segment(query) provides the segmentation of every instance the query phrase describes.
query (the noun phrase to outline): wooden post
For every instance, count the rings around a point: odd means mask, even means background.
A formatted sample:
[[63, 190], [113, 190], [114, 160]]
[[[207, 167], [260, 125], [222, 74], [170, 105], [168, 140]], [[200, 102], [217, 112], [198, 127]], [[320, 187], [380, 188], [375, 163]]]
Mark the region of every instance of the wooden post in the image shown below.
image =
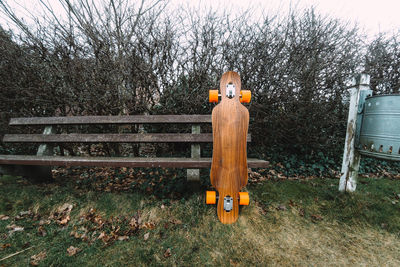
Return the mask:
[[[187, 169], [187, 181], [190, 182], [199, 182], [200, 180], [200, 170], [198, 169]], [[200, 144], [192, 144], [191, 147], [191, 158], [200, 158], [201, 155]], [[201, 125], [192, 125], [192, 134], [200, 134], [201, 131], [200, 126]]]
[[344, 192], [354, 192], [356, 189], [356, 185], [361, 157], [356, 148], [360, 129], [364, 102], [366, 97], [373, 93], [369, 86], [370, 82], [370, 76], [367, 74], [357, 74], [352, 81], [352, 86], [349, 90], [350, 96], [349, 112], [348, 119], [344, 149], [343, 159], [341, 171], [341, 175], [339, 185], [339, 191]]

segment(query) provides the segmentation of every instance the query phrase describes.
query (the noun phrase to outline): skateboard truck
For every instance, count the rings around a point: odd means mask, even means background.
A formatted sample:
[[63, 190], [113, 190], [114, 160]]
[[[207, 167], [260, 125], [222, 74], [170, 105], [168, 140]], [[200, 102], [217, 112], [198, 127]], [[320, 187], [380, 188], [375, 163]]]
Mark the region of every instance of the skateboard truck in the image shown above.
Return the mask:
[[226, 90], [226, 96], [230, 99], [234, 97], [235, 97], [235, 88], [236, 88], [234, 84], [230, 83], [228, 85], [227, 83]]
[[[206, 204], [216, 204], [219, 197], [216, 191], [206, 191]], [[239, 201], [239, 205], [249, 205], [249, 196], [248, 192], [239, 192], [238, 199]], [[232, 197], [228, 195], [229, 196], [224, 197], [224, 210], [228, 212], [233, 209], [233, 199]]]
[[[251, 92], [248, 90], [241, 90], [239, 95], [239, 99], [241, 103], [250, 103], [251, 99]], [[219, 97], [221, 97], [221, 95], [218, 90], [209, 90], [209, 102], [212, 103], [218, 103]], [[230, 83], [231, 84], [227, 84], [226, 89], [226, 97], [228, 97], [230, 99], [234, 98], [236, 93], [235, 85]]]
[[225, 196], [227, 197], [224, 197], [224, 209], [226, 212], [230, 212], [233, 208], [233, 198], [229, 196]]

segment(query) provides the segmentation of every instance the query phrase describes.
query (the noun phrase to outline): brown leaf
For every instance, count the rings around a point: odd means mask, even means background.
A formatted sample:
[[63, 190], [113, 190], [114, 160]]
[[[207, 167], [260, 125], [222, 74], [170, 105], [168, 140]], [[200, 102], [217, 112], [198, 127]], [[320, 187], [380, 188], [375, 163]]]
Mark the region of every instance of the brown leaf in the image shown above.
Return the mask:
[[150, 233], [146, 233], [145, 235], [144, 233], [144, 239], [145, 241], [149, 239], [149, 237]]
[[70, 221], [70, 217], [69, 215], [65, 216], [67, 217], [61, 218], [61, 220], [58, 220], [57, 223], [61, 225], [65, 225]]
[[48, 225], [52, 222], [49, 220], [40, 220], [39, 223], [40, 226], [44, 225]]
[[155, 223], [153, 222], [146, 222], [140, 227], [143, 229], [147, 229], [151, 230], [155, 228]]
[[0, 219], [1, 221], [8, 220], [10, 217], [6, 215], [1, 214], [0, 217]]
[[81, 251], [81, 249], [76, 247], [70, 246], [67, 250], [68, 255], [71, 256], [72, 256]]
[[38, 231], [38, 235], [43, 237], [47, 235], [47, 233], [44, 228], [43, 226], [39, 226]]
[[46, 251], [43, 251], [38, 254], [31, 256], [31, 258], [30, 265], [37, 266], [39, 265], [39, 262], [46, 258]]
[[82, 236], [82, 235], [75, 231], [71, 231], [70, 234], [70, 236], [72, 236], [77, 239], [81, 238]]
[[136, 218], [134, 218], [134, 217], [130, 220], [129, 225], [132, 229], [136, 229], [139, 228], [139, 224]]
[[97, 239], [103, 239], [105, 236], [106, 235], [105, 232], [101, 232]]
[[104, 233], [101, 233], [99, 237], [97, 238], [102, 240], [104, 244], [107, 244], [110, 240], [111, 238], [112, 237]]
[[171, 256], [172, 254], [171, 255], [171, 250], [169, 247], [164, 253], [164, 257], [167, 258]]
[[2, 244], [0, 247], [0, 251], [1, 251], [9, 247], [11, 247], [11, 244], [7, 243], [6, 244]]

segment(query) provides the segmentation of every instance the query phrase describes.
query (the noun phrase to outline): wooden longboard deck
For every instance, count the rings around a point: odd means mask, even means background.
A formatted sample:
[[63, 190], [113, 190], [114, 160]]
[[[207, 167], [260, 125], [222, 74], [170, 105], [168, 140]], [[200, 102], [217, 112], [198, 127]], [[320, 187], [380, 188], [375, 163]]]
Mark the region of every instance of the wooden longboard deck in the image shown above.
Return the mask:
[[[248, 131], [249, 115], [247, 108], [242, 105], [239, 100], [241, 87], [240, 76], [235, 72], [230, 71], [223, 74], [220, 82], [221, 102], [212, 110], [213, 148], [213, 154], [210, 177], [212, 186], [215, 187], [218, 192], [219, 197], [217, 205], [217, 212], [219, 220], [226, 225], [234, 222], [238, 219], [239, 213], [239, 192], [247, 183], [248, 178], [247, 161], [246, 140]], [[233, 209], [228, 212], [224, 210], [224, 196], [229, 196], [233, 198]], [[227, 85], [231, 83], [235, 85], [235, 97], [229, 99], [225, 93]]]

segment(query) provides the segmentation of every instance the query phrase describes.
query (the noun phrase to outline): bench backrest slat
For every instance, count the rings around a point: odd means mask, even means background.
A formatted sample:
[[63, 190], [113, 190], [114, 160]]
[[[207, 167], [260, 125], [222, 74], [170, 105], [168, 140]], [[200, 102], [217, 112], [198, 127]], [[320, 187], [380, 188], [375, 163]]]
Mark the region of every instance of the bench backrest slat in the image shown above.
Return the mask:
[[[3, 138], [3, 142], [14, 143], [105, 143], [103, 142], [112, 143], [177, 143], [185, 142], [188, 143], [209, 143], [213, 142], [212, 133], [192, 134], [173, 133], [163, 134], [157, 133], [135, 134], [78, 134], [74, 133], [72, 134], [51, 134], [47, 135], [39, 134], [6, 134]], [[248, 134], [247, 142], [251, 142], [251, 136]]]
[[211, 115], [130, 115], [128, 116], [81, 116], [59, 117], [31, 117], [11, 118], [9, 125], [11, 126], [34, 125], [76, 125], [99, 124], [142, 124], [171, 123], [188, 124], [190, 123], [195, 124], [212, 123]]

